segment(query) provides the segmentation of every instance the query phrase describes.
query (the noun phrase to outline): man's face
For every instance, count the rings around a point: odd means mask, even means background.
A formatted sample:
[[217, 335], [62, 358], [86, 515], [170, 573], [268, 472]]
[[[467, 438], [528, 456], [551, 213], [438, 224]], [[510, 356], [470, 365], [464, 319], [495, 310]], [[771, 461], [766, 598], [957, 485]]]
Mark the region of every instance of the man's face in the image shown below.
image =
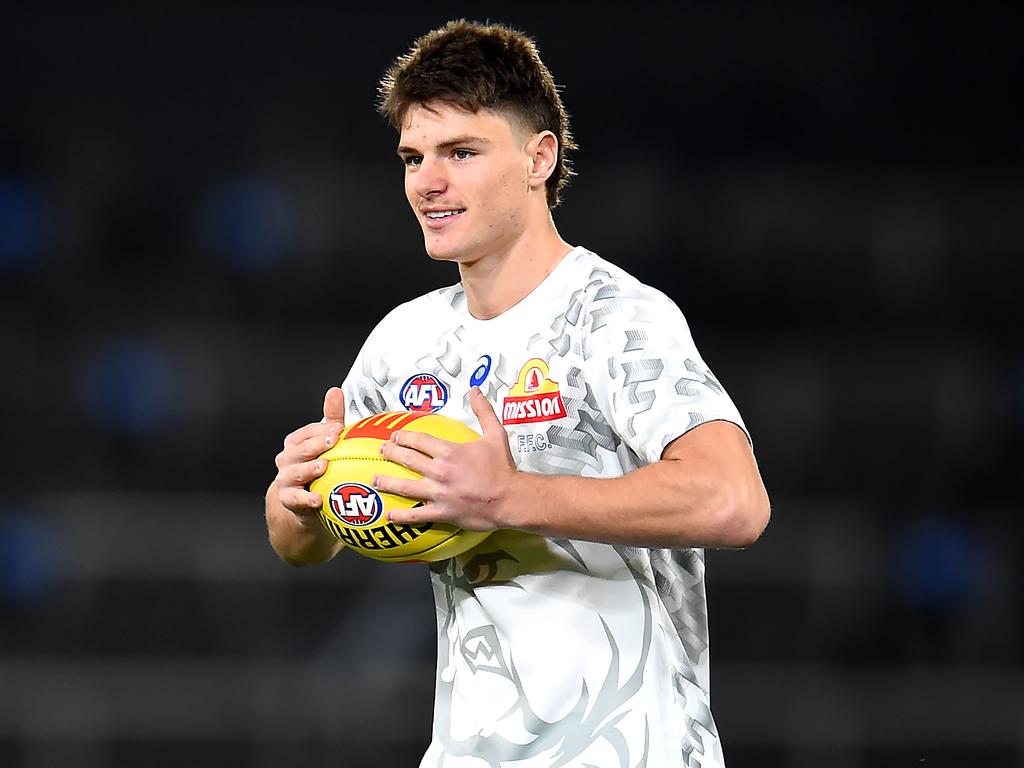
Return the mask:
[[522, 236], [528, 222], [529, 176], [532, 163], [528, 150], [531, 137], [502, 114], [487, 110], [471, 113], [441, 102], [430, 102], [427, 106], [415, 105], [408, 111], [402, 128], [398, 152], [405, 164], [405, 187], [407, 198], [423, 230], [426, 252], [433, 259], [470, 263], [490, 254], [507, 250]]

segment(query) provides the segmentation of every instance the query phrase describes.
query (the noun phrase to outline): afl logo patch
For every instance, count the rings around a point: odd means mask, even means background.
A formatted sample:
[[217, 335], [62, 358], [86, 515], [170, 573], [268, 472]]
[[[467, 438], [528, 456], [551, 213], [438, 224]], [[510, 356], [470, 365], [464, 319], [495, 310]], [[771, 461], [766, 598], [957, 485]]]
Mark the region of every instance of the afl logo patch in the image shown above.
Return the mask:
[[403, 406], [409, 411], [422, 412], [435, 412], [444, 406], [448, 399], [448, 387], [435, 375], [428, 373], [418, 373], [408, 379], [403, 386], [400, 393], [400, 398]]
[[372, 525], [380, 519], [383, 509], [383, 501], [375, 490], [363, 484], [351, 482], [336, 486], [331, 492], [328, 499], [330, 508], [334, 516], [345, 525], [356, 527], [366, 527]]

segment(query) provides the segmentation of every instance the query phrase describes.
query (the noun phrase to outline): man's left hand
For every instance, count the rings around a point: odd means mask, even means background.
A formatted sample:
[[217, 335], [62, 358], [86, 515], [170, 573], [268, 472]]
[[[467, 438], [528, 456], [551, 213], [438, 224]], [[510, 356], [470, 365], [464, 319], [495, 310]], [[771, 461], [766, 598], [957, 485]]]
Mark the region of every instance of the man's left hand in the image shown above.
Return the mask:
[[377, 490], [426, 501], [422, 507], [389, 512], [389, 521], [398, 524], [420, 524], [438, 521], [448, 522], [467, 530], [489, 531], [508, 526], [507, 509], [518, 473], [510, 451], [506, 432], [492, 407], [477, 387], [470, 390], [471, 407], [482, 428], [482, 438], [466, 443], [455, 443], [424, 433], [398, 430], [380, 449], [383, 456], [422, 475], [422, 479], [407, 479], [381, 475], [375, 478], [373, 485]]

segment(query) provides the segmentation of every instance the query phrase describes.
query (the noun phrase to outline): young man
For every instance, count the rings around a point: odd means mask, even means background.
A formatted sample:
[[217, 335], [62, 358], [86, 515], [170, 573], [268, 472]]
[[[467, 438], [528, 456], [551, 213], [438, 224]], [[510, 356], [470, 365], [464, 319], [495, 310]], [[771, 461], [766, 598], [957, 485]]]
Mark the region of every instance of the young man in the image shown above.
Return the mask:
[[[325, 562], [342, 548], [315, 518], [323, 499], [304, 488], [326, 468], [317, 456], [336, 441], [343, 424], [383, 411], [430, 408], [480, 429], [481, 440], [457, 445], [423, 434], [398, 432], [381, 453], [423, 475], [422, 480], [377, 477], [376, 488], [425, 500], [424, 506], [390, 515], [394, 523], [449, 521], [467, 529], [495, 531], [469, 553], [430, 566], [438, 612], [438, 659], [433, 738], [421, 766], [517, 768], [568, 766], [718, 767], [725, 764], [709, 705], [708, 635], [702, 547], [744, 547], [756, 541], [769, 519], [769, 504], [739, 413], [699, 356], [682, 314], [668, 298], [582, 247], [573, 247], [560, 238], [550, 214], [570, 173], [565, 151], [573, 146], [558, 91], [529, 37], [500, 26], [454, 22], [421, 38], [382, 80], [382, 109], [400, 132], [398, 153], [405, 165], [405, 189], [431, 258], [458, 263], [461, 282], [397, 307], [371, 332], [342, 387], [326, 392], [323, 420], [288, 435], [265, 510], [273, 548], [289, 563]], [[431, 399], [409, 396], [412, 380], [436, 382]]]

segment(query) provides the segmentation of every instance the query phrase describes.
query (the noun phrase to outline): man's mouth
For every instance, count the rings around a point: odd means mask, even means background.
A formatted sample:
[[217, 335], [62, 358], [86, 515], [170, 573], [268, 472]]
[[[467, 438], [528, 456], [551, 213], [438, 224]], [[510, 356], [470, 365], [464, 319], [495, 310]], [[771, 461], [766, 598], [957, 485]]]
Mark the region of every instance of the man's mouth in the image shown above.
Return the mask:
[[444, 209], [442, 210], [431, 210], [423, 211], [427, 226], [432, 229], [438, 229], [443, 228], [463, 214], [466, 209]]

